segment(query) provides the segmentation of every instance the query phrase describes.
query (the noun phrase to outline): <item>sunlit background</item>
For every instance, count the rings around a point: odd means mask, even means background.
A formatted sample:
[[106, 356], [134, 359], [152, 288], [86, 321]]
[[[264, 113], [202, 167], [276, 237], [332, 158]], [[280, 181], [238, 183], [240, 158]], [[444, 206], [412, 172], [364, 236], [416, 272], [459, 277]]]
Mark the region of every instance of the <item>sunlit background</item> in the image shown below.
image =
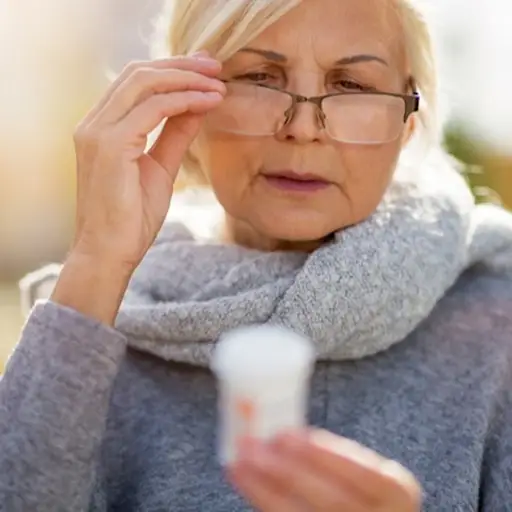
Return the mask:
[[[0, 369], [17, 338], [22, 321], [16, 281], [25, 273], [49, 262], [62, 260], [73, 230], [74, 182], [73, 127], [104, 89], [107, 82], [107, 70], [118, 71], [129, 60], [146, 58], [154, 20], [162, 3], [157, 0], [0, 0], [0, 334]], [[505, 205], [512, 206], [512, 103], [509, 91], [512, 86], [512, 29], [512, 2], [505, 0], [419, 0], [426, 5], [435, 30], [440, 60], [443, 113], [447, 121], [445, 140], [450, 151], [467, 163], [467, 176], [480, 200], [501, 200]]]

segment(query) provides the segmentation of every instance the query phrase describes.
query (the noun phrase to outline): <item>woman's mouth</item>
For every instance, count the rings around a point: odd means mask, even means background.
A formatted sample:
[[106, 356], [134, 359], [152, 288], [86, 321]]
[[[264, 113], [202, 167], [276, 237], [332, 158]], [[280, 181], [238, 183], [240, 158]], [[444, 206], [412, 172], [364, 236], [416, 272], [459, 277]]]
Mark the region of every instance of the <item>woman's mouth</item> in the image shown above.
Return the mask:
[[278, 171], [263, 173], [263, 177], [268, 184], [273, 187], [284, 191], [310, 193], [319, 191], [327, 188], [331, 183], [315, 174], [308, 173], [301, 173], [289, 170], [284, 170], [282, 171]]

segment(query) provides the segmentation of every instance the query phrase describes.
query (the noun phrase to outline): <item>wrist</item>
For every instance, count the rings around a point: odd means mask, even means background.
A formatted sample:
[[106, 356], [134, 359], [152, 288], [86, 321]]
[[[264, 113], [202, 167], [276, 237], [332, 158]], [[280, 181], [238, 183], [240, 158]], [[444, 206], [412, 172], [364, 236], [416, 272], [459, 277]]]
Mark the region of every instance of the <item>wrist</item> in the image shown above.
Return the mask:
[[84, 315], [93, 318], [106, 325], [113, 326], [122, 300], [134, 269], [130, 266], [123, 265], [116, 261], [112, 261], [107, 258], [99, 258], [77, 252], [71, 252], [62, 268], [60, 275], [51, 297], [53, 302], [75, 310]]

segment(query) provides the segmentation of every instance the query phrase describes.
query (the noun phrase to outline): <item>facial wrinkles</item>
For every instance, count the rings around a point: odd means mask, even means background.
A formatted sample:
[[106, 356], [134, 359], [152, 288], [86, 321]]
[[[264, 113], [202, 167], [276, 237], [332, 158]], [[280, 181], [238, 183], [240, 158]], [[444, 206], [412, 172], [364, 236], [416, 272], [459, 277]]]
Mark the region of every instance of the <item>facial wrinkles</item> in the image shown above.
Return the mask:
[[[353, 71], [357, 77], [369, 79], [370, 83], [380, 84], [382, 89], [401, 91], [403, 81], [405, 77], [404, 50], [400, 36], [401, 30], [394, 13], [387, 3], [380, 0], [377, 4], [372, 0], [363, 0], [363, 3], [355, 6], [349, 2], [340, 2], [340, 7], [335, 9], [340, 13], [333, 20], [332, 12], [328, 15], [317, 9], [311, 10], [308, 16], [288, 20], [288, 24], [294, 26], [294, 30], [287, 30], [276, 25], [265, 42], [261, 41], [257, 44], [288, 56], [288, 62], [283, 66], [288, 82], [287, 89], [305, 95], [317, 95], [323, 93], [325, 76], [332, 68], [334, 62], [340, 58], [358, 54], [373, 54], [386, 59], [390, 64], [389, 69], [377, 63], [355, 64], [347, 68], [348, 75]], [[363, 17], [364, 21], [356, 22]]]
[[324, 70], [322, 66], [322, 58], [321, 53], [317, 51], [314, 43], [315, 39], [314, 34], [310, 32], [305, 35], [307, 36], [298, 38], [294, 49], [294, 53], [291, 54], [291, 61], [295, 64], [289, 71], [289, 81], [288, 90], [306, 96], [316, 96], [324, 93]]

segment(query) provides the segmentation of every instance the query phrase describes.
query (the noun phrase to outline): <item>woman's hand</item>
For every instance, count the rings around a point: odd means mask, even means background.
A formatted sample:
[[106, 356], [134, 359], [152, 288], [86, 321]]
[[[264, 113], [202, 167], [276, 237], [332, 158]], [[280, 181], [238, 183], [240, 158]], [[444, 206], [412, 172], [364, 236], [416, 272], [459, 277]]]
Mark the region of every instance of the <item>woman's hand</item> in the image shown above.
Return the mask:
[[[216, 78], [221, 69], [220, 63], [202, 54], [190, 57], [179, 57], [163, 60], [129, 65], [78, 127], [75, 136], [78, 182], [76, 233], [72, 249], [52, 297], [53, 300], [107, 323], [112, 323], [131, 275], [155, 239], [167, 214], [176, 176], [185, 152], [198, 133], [203, 116], [222, 101], [225, 91], [225, 85]], [[149, 134], [167, 119], [159, 138], [149, 151], [145, 151]]]
[[[99, 103], [78, 126], [75, 136], [78, 178], [77, 216], [75, 250], [114, 261], [119, 265], [137, 266], [156, 237], [168, 210], [175, 179], [185, 152], [198, 133], [202, 116], [222, 101], [225, 85], [215, 77], [222, 67], [219, 62], [202, 55], [198, 57], [180, 57], [145, 63], [135, 63], [128, 66]], [[167, 118], [163, 132], [152, 148], [145, 153], [148, 135]]]
[[246, 499], [260, 512], [303, 512], [307, 511], [366, 512], [419, 512], [421, 505], [421, 488], [411, 473], [397, 463], [386, 459], [354, 442], [323, 431], [309, 431], [280, 437], [273, 442], [266, 444], [251, 442], [247, 443], [240, 459], [230, 471], [230, 479]]

